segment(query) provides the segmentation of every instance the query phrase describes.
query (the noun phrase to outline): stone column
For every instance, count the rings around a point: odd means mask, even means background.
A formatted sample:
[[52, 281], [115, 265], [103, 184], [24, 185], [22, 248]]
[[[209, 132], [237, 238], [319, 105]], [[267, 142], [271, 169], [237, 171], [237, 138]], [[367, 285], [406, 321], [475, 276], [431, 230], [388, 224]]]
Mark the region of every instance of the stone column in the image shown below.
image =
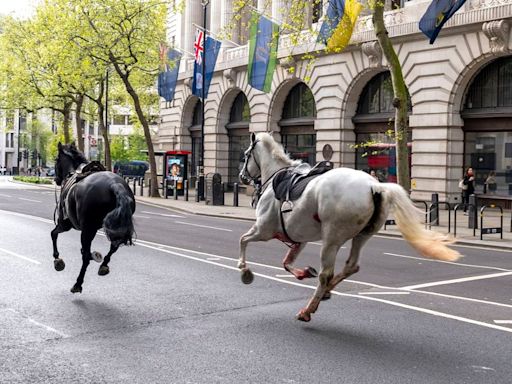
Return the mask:
[[272, 3], [272, 16], [275, 20], [280, 21], [282, 21], [285, 17], [287, 5], [287, 1], [285, 0], [273, 0]]
[[222, 22], [222, 12], [223, 4], [228, 0], [214, 0], [209, 3], [208, 9], [208, 16], [210, 20], [210, 30], [213, 34], [217, 34], [221, 29], [223, 27]]
[[185, 20], [183, 28], [184, 32], [183, 45], [182, 45], [185, 50], [189, 52], [193, 52], [194, 43], [195, 39], [196, 27], [192, 24], [194, 23], [202, 27], [203, 19], [203, 8], [200, 0], [188, 0], [186, 3], [184, 12], [185, 16]]

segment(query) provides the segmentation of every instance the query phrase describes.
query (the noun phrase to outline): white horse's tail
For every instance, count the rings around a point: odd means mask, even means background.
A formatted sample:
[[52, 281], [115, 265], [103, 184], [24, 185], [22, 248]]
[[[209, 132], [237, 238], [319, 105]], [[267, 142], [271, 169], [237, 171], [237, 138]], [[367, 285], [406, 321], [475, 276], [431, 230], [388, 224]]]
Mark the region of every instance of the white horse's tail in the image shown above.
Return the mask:
[[449, 236], [425, 229], [420, 222], [419, 217], [420, 210], [414, 205], [405, 191], [400, 185], [391, 183], [383, 183], [372, 185], [372, 191], [383, 193], [384, 202], [390, 204], [393, 210], [396, 223], [403, 236], [409, 244], [413, 247], [423, 256], [429, 258], [447, 261], [456, 261], [461, 255], [456, 251], [447, 247], [447, 244], [453, 243], [453, 239]]

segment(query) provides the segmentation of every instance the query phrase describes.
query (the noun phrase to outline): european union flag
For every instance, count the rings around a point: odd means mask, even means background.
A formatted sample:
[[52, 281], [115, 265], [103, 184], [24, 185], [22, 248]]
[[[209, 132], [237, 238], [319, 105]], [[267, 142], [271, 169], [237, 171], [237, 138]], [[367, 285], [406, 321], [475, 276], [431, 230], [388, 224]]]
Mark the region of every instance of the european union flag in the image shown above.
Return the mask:
[[178, 76], [180, 62], [182, 54], [176, 50], [170, 48], [166, 53], [167, 58], [167, 62], [165, 64], [165, 70], [159, 73], [158, 78], [158, 94], [162, 97], [169, 102], [173, 100]]
[[419, 28], [426, 36], [430, 38], [430, 44], [433, 44], [443, 26], [467, 0], [434, 0], [430, 5], [425, 13], [419, 23]]

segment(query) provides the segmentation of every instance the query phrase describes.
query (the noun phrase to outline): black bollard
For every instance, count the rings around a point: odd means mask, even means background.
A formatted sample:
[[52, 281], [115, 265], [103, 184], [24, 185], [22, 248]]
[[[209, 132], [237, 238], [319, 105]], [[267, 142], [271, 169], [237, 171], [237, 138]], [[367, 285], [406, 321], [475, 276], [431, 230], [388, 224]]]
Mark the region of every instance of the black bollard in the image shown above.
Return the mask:
[[238, 183], [234, 183], [233, 188], [233, 206], [238, 207], [239, 205], [239, 198], [238, 194], [239, 192], [239, 187]]
[[184, 180], [184, 189], [185, 201], [188, 201], [189, 199], [189, 183], [188, 179], [186, 180]]
[[164, 178], [163, 182], [164, 194], [164, 198], [167, 199], [168, 199], [168, 182], [167, 178]]
[[133, 194], [136, 195], [136, 179], [134, 176], [133, 181]]
[[469, 214], [468, 219], [468, 228], [474, 229], [478, 229], [478, 222], [477, 203], [477, 199], [475, 194], [471, 194], [469, 197], [469, 205], [468, 210]]
[[430, 215], [430, 221], [431, 225], [438, 226], [439, 224], [439, 197], [438, 193], [432, 193], [431, 197], [432, 201]]
[[152, 196], [151, 195], [151, 193], [152, 181], [150, 177], [148, 184], [148, 197]]
[[141, 176], [139, 179], [140, 190], [140, 194], [141, 198], [143, 196], [144, 180]]
[[174, 200], [178, 200], [178, 193], [177, 184], [177, 180], [175, 180], [173, 186]]
[[196, 184], [195, 182], [196, 190], [196, 194], [195, 201], [198, 202], [200, 201], [199, 190], [199, 181], [197, 177], [196, 180]]

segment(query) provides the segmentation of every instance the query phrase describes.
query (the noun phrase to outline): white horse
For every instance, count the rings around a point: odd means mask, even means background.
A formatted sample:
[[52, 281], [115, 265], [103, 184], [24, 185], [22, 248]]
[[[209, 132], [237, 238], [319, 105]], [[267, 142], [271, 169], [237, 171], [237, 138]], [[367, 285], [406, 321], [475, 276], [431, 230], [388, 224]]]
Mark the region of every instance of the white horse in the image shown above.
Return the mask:
[[[275, 196], [271, 181], [279, 170], [299, 165], [301, 161], [292, 161], [285, 153], [282, 147], [267, 133], [252, 133], [250, 146], [245, 152], [245, 162], [240, 174], [241, 181], [246, 184], [261, 178], [262, 190], [256, 209], [256, 221], [252, 228], [240, 237], [240, 256], [238, 266], [242, 271], [242, 281], [247, 284], [252, 282], [253, 275], [246, 266], [246, 247], [249, 242], [277, 239], [290, 244], [290, 248], [283, 261], [284, 268], [299, 279], [316, 276], [316, 271], [310, 267], [303, 269], [294, 268], [293, 264], [299, 254], [308, 242], [322, 240], [321, 259], [321, 269], [317, 288], [308, 305], [298, 313], [297, 320], [310, 321], [312, 313], [316, 311], [321, 300], [330, 299], [330, 292], [340, 282], [359, 270], [358, 260], [361, 247], [385, 224], [390, 208], [394, 209], [395, 220], [404, 238], [422, 255], [429, 258], [451, 261], [457, 260], [461, 254], [445, 246], [450, 241], [446, 236], [424, 229], [418, 216], [419, 210], [413, 204], [405, 191], [400, 185], [389, 183], [380, 183], [367, 173], [347, 168], [336, 168], [315, 178], [309, 183], [301, 196], [293, 204], [293, 209], [286, 213], [281, 213], [281, 203]], [[334, 275], [335, 260], [340, 247], [352, 238], [352, 244], [349, 257], [341, 273]]]

